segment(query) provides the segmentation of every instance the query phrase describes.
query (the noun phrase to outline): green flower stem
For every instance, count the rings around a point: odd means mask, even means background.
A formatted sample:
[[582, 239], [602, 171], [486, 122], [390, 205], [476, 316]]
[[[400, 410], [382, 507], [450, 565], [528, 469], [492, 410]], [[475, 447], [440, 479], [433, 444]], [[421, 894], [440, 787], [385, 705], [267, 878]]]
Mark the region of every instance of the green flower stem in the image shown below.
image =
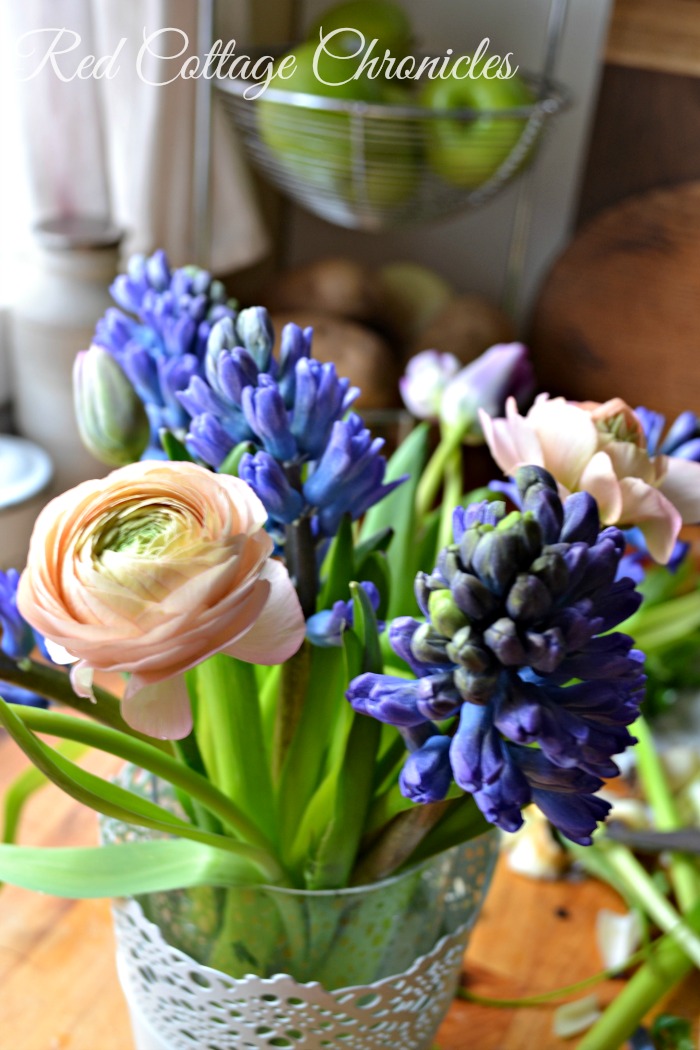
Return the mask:
[[307, 517], [285, 528], [285, 559], [290, 576], [296, 589], [304, 616], [307, 619], [316, 612], [316, 601], [318, 590], [318, 573], [316, 559], [316, 549], [311, 527], [311, 519]]
[[[662, 831], [672, 831], [680, 829], [683, 825], [659, 756], [655, 748], [651, 731], [644, 719], [640, 717], [631, 729], [638, 742], [635, 748], [637, 767], [645, 795], [652, 809], [656, 827]], [[688, 912], [700, 899], [700, 875], [695, 859], [687, 854], [672, 853], [670, 876], [681, 911]]]
[[73, 690], [67, 673], [28, 659], [15, 663], [0, 653], [0, 696], [2, 696], [2, 680], [28, 689], [48, 699], [60, 702], [95, 720], [138, 739], [145, 741], [162, 751], [170, 753], [172, 748], [168, 742], [152, 739], [132, 729], [123, 719], [120, 712], [120, 703], [117, 697], [98, 686], [94, 687], [95, 702], [85, 698], [78, 697]]
[[644, 961], [654, 949], [650, 946], [645, 946], [634, 953], [623, 963], [617, 967], [606, 969], [579, 981], [555, 990], [518, 998], [494, 998], [473, 993], [467, 988], [458, 988], [457, 997], [469, 1002], [494, 1008], [513, 1009], [554, 1005], [569, 1001], [574, 996], [605, 981], [613, 979], [623, 974], [632, 966]]
[[453, 539], [453, 528], [452, 517], [454, 508], [461, 503], [463, 494], [462, 465], [461, 449], [456, 449], [445, 462], [443, 490], [437, 546], [438, 551], [449, 545]]
[[272, 776], [275, 783], [279, 780], [290, 746], [301, 720], [311, 672], [311, 647], [305, 639], [300, 649], [282, 666], [281, 677], [281, 686], [274, 726], [272, 761]]
[[447, 463], [460, 448], [469, 424], [465, 422], [453, 427], [441, 426], [441, 440], [424, 470], [419, 483], [416, 494], [416, 515], [419, 522], [428, 514], [434, 505], [444, 477]]
[[[577, 1050], [618, 1050], [638, 1027], [643, 1017], [663, 999], [693, 968], [693, 963], [685, 952], [668, 933], [655, 946], [651, 957], [627, 983], [620, 993], [578, 1045]], [[700, 902], [686, 916], [686, 925], [696, 933], [700, 933]]]
[[225, 797], [236, 801], [239, 811], [245, 814], [249, 825], [257, 827], [268, 843], [275, 836], [276, 822], [273, 792], [263, 737], [256, 677], [253, 665], [222, 654], [217, 654], [200, 663], [195, 669], [199, 719], [204, 717], [209, 733], [209, 746], [213, 757], [211, 777]]
[[271, 850], [270, 843], [255, 824], [240, 811], [233, 801], [216, 788], [211, 782], [150, 744], [136, 739], [113, 729], [57, 712], [17, 706], [16, 713], [27, 727], [36, 732], [49, 734], [76, 741], [117, 756], [151, 772], [186, 792], [215, 815], [242, 840], [263, 850]]
[[646, 870], [627, 847], [617, 844], [605, 845], [606, 859], [638, 905], [649, 915], [651, 919], [677, 943], [694, 963], [700, 969], [700, 939], [687, 924], [656, 885]]
[[418, 845], [442, 818], [450, 806], [450, 801], [418, 805], [397, 815], [386, 830], [365, 856], [360, 858], [352, 874], [351, 885], [366, 884], [386, 878], [400, 868], [410, 857]]

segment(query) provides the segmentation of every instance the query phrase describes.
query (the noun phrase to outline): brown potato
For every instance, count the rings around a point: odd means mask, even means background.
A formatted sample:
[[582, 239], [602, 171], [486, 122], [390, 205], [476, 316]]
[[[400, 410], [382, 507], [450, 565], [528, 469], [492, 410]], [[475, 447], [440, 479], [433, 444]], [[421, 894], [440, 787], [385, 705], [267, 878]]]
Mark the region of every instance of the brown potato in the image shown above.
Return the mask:
[[303, 310], [291, 310], [270, 315], [277, 337], [277, 347], [283, 326], [291, 321], [303, 328], [310, 326], [314, 328], [313, 347], [313, 356], [323, 362], [334, 362], [339, 375], [348, 377], [352, 384], [360, 388], [362, 394], [354, 404], [361, 410], [389, 408], [398, 404], [398, 368], [389, 345], [376, 333], [356, 323], [315, 311]]
[[451, 300], [429, 324], [421, 330], [408, 349], [407, 358], [423, 350], [433, 349], [454, 354], [464, 365], [469, 363], [494, 344], [514, 341], [515, 329], [513, 323], [506, 314], [487, 300], [478, 295], [461, 295]]
[[328, 258], [286, 271], [278, 275], [263, 293], [261, 302], [272, 312], [303, 310], [331, 314], [363, 323], [380, 324], [384, 313], [384, 306], [381, 283], [372, 269], [345, 258]]

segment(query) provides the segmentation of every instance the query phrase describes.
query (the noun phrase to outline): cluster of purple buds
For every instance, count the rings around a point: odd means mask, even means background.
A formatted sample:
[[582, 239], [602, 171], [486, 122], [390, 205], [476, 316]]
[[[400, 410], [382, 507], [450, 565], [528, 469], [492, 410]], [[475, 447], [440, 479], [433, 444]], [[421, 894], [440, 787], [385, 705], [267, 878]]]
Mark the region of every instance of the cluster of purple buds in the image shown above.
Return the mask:
[[523, 467], [515, 475], [522, 509], [506, 515], [505, 503], [486, 501], [454, 511], [454, 542], [441, 552], [435, 571], [416, 578], [416, 596], [425, 620], [401, 617], [390, 625], [390, 645], [416, 676], [412, 679], [367, 673], [353, 680], [347, 695], [354, 709], [400, 728], [410, 752], [400, 780], [403, 793], [419, 803], [443, 800], [453, 780], [471, 794], [488, 820], [511, 832], [522, 824], [521, 808], [533, 801], [568, 838], [586, 845], [609, 805], [594, 794], [618, 770], [613, 757], [634, 741], [626, 727], [636, 719], [643, 693], [642, 654], [632, 648], [632, 639], [612, 629], [636, 611], [641, 600], [632, 580], [616, 578], [626, 541], [618, 528], [600, 528], [597, 505], [588, 492], [575, 493], [561, 503], [554, 479], [540, 467]]
[[177, 395], [186, 388], [193, 376], [203, 374], [203, 360], [210, 332], [218, 320], [235, 317], [235, 302], [228, 298], [224, 285], [202, 269], [191, 265], [171, 271], [164, 252], [159, 250], [149, 257], [134, 255], [129, 262], [127, 273], [116, 278], [110, 290], [120, 309], [110, 308], [98, 323], [93, 342], [108, 350], [120, 365], [146, 408], [151, 426], [151, 441], [144, 457], [163, 456], [158, 434], [162, 428], [184, 435], [190, 418]]
[[204, 360], [204, 375], [194, 374], [185, 390], [178, 393], [177, 398], [192, 420], [185, 440], [190, 453], [217, 470], [239, 443], [250, 442], [251, 450], [243, 454], [238, 467], [239, 476], [253, 487], [268, 511], [272, 531], [282, 536], [286, 527], [308, 516], [317, 539], [334, 535], [344, 514], [356, 519], [397, 484], [384, 484], [386, 461], [380, 453], [384, 442], [373, 438], [358, 415], [349, 410], [360, 392], [346, 379], [338, 377], [333, 363], [321, 363], [311, 357], [312, 330], [288, 323], [281, 332], [279, 360], [273, 356], [274, 335], [266, 310], [255, 307], [241, 311], [236, 319], [223, 319], [212, 329]]
[[[43, 638], [26, 622], [17, 609], [16, 596], [19, 579], [19, 573], [12, 568], [4, 572], [0, 570], [0, 662], [3, 656], [14, 662], [28, 658], [36, 646], [48, 658]], [[0, 696], [8, 702], [47, 708], [49, 702], [44, 698], [19, 686], [0, 680]]]

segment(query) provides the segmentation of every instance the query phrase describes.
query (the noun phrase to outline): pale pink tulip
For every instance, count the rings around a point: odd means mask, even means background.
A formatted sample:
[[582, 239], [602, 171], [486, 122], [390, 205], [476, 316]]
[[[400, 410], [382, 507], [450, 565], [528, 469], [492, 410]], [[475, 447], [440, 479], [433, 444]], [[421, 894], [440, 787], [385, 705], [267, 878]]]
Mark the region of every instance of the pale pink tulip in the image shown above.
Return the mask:
[[450, 353], [441, 353], [435, 350], [425, 350], [415, 355], [408, 361], [405, 374], [399, 381], [400, 392], [407, 409], [417, 418], [435, 421], [439, 418], [443, 393], [451, 380], [460, 370], [460, 360]]
[[78, 695], [92, 696], [92, 671], [130, 672], [122, 707], [125, 720], [138, 731], [175, 740], [190, 732], [192, 719], [183, 673], [212, 654], [223, 652], [249, 662], [274, 665], [287, 659], [301, 646], [305, 630], [304, 616], [284, 565], [270, 558], [274, 544], [263, 528], [267, 515], [261, 501], [244, 481], [188, 463], [147, 461], [120, 468], [102, 479], [83, 483], [51, 501], [39, 516], [32, 535], [27, 567], [19, 583], [18, 604], [23, 616], [55, 646], [62, 647], [75, 662], [71, 677]]
[[512, 397], [507, 403], [505, 418], [492, 418], [482, 410], [480, 417], [486, 441], [495, 460], [506, 474], [512, 474], [520, 465], [533, 464], [546, 468], [556, 479], [563, 497], [574, 491], [588, 490], [597, 500], [602, 522], [627, 527], [638, 526], [644, 534], [651, 557], [662, 564], [668, 561], [682, 524], [700, 521], [700, 464], [664, 455], [649, 456], [641, 423], [632, 409], [619, 398], [603, 403], [589, 402], [575, 403], [543, 394], [538, 397], [526, 416], [521, 416]]

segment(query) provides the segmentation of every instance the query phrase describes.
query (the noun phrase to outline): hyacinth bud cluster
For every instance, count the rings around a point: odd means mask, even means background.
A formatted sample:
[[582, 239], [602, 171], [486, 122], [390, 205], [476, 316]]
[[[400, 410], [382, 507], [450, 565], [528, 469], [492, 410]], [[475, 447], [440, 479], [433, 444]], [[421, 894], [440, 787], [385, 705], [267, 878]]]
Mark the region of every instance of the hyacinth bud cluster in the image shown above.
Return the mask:
[[380, 453], [384, 441], [373, 438], [360, 417], [349, 410], [360, 392], [347, 379], [338, 377], [333, 363], [321, 363], [311, 357], [312, 330], [288, 323], [281, 332], [279, 361], [273, 356], [274, 334], [266, 310], [255, 307], [241, 311], [237, 318], [220, 320], [211, 332], [204, 360], [204, 375], [193, 375], [186, 389], [176, 396], [192, 420], [185, 441], [190, 452], [216, 470], [239, 443], [250, 442], [252, 448], [241, 457], [237, 473], [253, 488], [269, 512], [271, 528], [282, 543], [285, 527], [308, 517], [315, 537], [334, 536], [345, 513], [356, 519], [397, 485], [384, 483], [386, 460]]
[[600, 528], [596, 501], [585, 491], [560, 500], [554, 479], [540, 467], [522, 467], [515, 477], [523, 510], [507, 514], [504, 502], [484, 502], [454, 511], [454, 543], [441, 552], [435, 572], [417, 576], [416, 596], [425, 620], [403, 617], [392, 622], [389, 639], [396, 654], [411, 667], [415, 679], [366, 673], [353, 681], [347, 695], [354, 709], [400, 728], [410, 752], [400, 780], [403, 793], [419, 803], [442, 800], [453, 782], [472, 795], [488, 820], [510, 832], [522, 825], [521, 808], [534, 801], [566, 836], [585, 845], [609, 806], [594, 794], [606, 778], [618, 773], [613, 757], [634, 741], [626, 727], [637, 717], [643, 689], [642, 654], [633, 649], [630, 637], [611, 630], [638, 609], [641, 599], [630, 579], [616, 579], [625, 539], [618, 528]]
[[203, 374], [203, 360], [209, 335], [214, 324], [221, 318], [235, 318], [235, 302], [229, 299], [223, 284], [198, 267], [189, 266], [171, 270], [164, 252], [159, 250], [149, 257], [137, 254], [130, 259], [126, 273], [116, 278], [109, 290], [120, 308], [111, 308], [98, 323], [93, 342], [110, 352], [122, 368], [145, 407], [150, 420], [151, 440], [145, 456], [163, 456], [158, 434], [162, 428], [185, 433], [190, 418], [176, 394], [185, 389], [193, 376]]

